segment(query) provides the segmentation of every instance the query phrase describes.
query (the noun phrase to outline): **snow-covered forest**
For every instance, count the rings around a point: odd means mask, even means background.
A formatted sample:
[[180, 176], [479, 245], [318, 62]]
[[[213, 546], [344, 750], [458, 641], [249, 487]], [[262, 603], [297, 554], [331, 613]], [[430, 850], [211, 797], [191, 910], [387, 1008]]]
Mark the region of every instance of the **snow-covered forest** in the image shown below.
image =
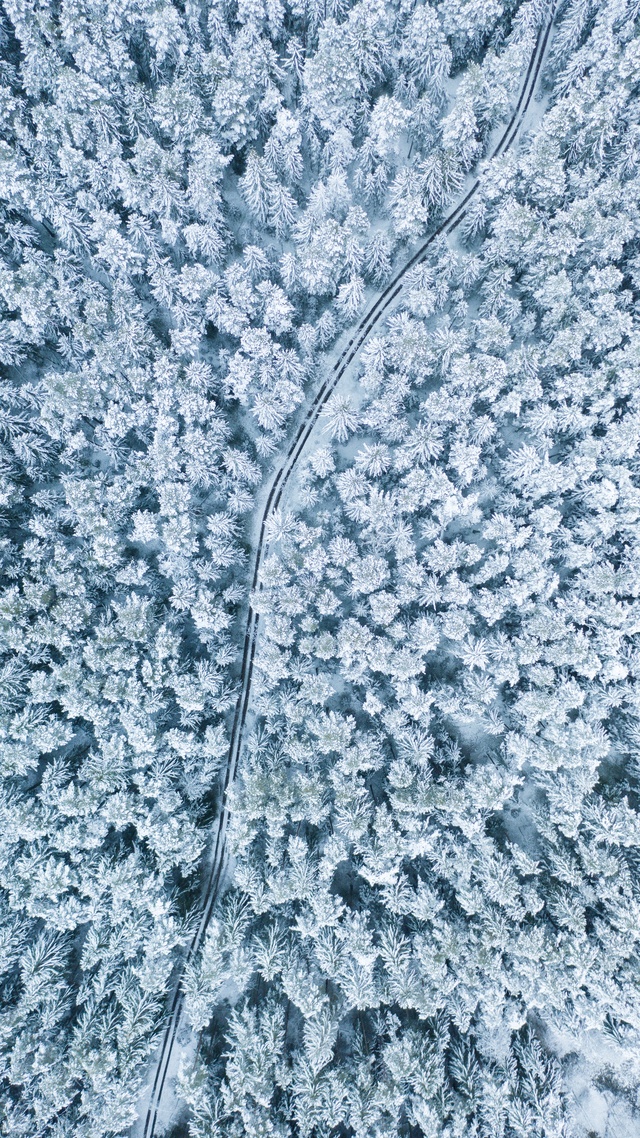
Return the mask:
[[0, 8], [0, 796], [0, 1134], [10, 1138], [627, 1138], [640, 1136], [640, 1], [636, 0], [4, 0]]

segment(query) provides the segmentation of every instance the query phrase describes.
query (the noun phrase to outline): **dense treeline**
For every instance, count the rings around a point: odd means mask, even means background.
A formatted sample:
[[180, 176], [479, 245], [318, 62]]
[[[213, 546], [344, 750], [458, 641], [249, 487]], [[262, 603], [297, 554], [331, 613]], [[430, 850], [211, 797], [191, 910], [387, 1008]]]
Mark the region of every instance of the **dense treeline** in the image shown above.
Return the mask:
[[622, 2], [562, 5], [526, 136], [497, 160], [484, 163], [495, 128], [508, 120], [549, 5], [446, 0], [440, 5], [376, 2], [43, 3], [6, 1], [1, 23], [0, 634], [2, 1024], [0, 1035], [3, 1134], [49, 1138], [122, 1134], [134, 1123], [140, 1089], [197, 908], [202, 860], [226, 762], [251, 564], [255, 498], [338, 337], [479, 168], [480, 188], [454, 240], [438, 242], [407, 282], [401, 307], [363, 350], [357, 383], [341, 386], [269, 533], [270, 550], [254, 605], [262, 612], [249, 732], [232, 801], [233, 881], [182, 984], [201, 1057], [180, 1076], [192, 1135], [562, 1135], [571, 1123], [571, 1065], [630, 1114], [637, 1094], [638, 778], [638, 331], [638, 9]]
[[[638, 285], [637, 32], [632, 12], [604, 5], [580, 33], [569, 11], [552, 45], [548, 108], [525, 141], [481, 172], [481, 186], [456, 243], [443, 240], [412, 274], [402, 308], [363, 350], [358, 386], [332, 397], [325, 418], [332, 444], [315, 446], [270, 530], [271, 550], [254, 603], [264, 616], [253, 701], [256, 721], [234, 800], [235, 886], [187, 983], [193, 1024], [205, 1027], [228, 981], [236, 989], [227, 1056], [214, 1099], [222, 1132], [257, 1133], [294, 1124], [303, 1135], [345, 1126], [352, 1133], [563, 1135], [576, 1108], [557, 1059], [610, 1094], [635, 1104], [640, 1019], [634, 980], [638, 965], [638, 594]], [[215, 1111], [202, 1105], [202, 1068], [187, 1081], [201, 1120], [192, 1133], [206, 1135]]]

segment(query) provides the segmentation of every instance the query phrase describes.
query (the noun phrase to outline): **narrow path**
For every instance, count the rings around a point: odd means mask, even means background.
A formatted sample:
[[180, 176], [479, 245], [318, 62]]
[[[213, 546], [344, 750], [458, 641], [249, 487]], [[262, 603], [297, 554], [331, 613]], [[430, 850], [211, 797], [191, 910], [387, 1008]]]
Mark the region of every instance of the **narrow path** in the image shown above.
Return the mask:
[[[372, 331], [388, 311], [401, 292], [406, 274], [425, 259], [432, 244], [440, 235], [452, 233], [463, 220], [480, 184], [477, 178], [458, 204], [398, 272], [361, 319], [327, 377], [316, 393], [273, 478], [262, 514], [251, 586], [252, 593], [257, 586], [261, 567], [268, 549], [265, 536], [267, 523], [279, 506], [284, 492], [324, 407]], [[217, 901], [225, 861], [227, 828], [229, 819], [228, 790], [235, 779], [249, 705], [259, 622], [259, 615], [249, 606], [241, 667], [241, 686], [234, 716], [222, 798], [223, 806], [216, 822], [212, 859], [199, 922], [183, 962], [191, 961], [201, 946]], [[178, 979], [174, 993], [146, 1109], [143, 1138], [155, 1138], [161, 1105], [169, 1080], [175, 1073], [175, 1047], [184, 1007], [184, 995]], [[490, 160], [508, 151], [514, 144], [534, 94], [551, 31], [558, 0], [553, 0], [546, 24], [539, 30], [517, 103], [511, 118], [491, 155]]]

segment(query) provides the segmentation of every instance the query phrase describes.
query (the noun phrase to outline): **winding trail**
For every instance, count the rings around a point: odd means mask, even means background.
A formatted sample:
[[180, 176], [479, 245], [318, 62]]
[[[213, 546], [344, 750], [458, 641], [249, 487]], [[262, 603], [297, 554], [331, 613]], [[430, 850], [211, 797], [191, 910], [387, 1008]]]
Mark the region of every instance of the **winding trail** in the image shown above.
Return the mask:
[[[262, 514], [250, 592], [256, 589], [262, 564], [267, 551], [266, 528], [269, 520], [278, 508], [287, 485], [325, 405], [370, 334], [402, 291], [404, 278], [411, 269], [425, 260], [430, 246], [441, 234], [450, 235], [463, 220], [480, 184], [477, 178], [459, 203], [397, 273], [360, 320], [343, 350], [313, 398], [273, 478]], [[229, 820], [228, 791], [235, 778], [249, 705], [259, 622], [259, 616], [250, 604], [247, 616], [240, 677], [241, 685], [234, 716], [222, 798], [223, 807], [215, 823], [213, 853], [199, 921], [184, 958], [183, 965], [193, 960], [203, 941], [217, 901], [225, 862], [227, 829]], [[166, 1091], [184, 1006], [184, 995], [178, 977], [161, 1043], [156, 1069], [147, 1104], [142, 1138], [155, 1138], [163, 1096]], [[551, 32], [558, 0], [553, 0], [546, 23], [539, 30], [516, 106], [510, 120], [489, 159], [494, 159], [509, 150], [514, 144], [534, 94]]]

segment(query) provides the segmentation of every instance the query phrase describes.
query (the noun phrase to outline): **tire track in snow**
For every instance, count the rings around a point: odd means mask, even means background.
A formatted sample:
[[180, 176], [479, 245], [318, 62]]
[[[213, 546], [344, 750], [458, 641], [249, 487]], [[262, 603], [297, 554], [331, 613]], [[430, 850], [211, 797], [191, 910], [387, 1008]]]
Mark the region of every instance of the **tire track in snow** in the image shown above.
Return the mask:
[[[404, 277], [411, 269], [425, 260], [430, 246], [441, 234], [450, 235], [466, 216], [469, 204], [479, 188], [480, 180], [476, 179], [463, 198], [398, 272], [361, 319], [328, 376], [321, 385], [295, 434], [272, 482], [262, 515], [251, 586], [252, 594], [256, 588], [261, 567], [267, 551], [266, 528], [269, 520], [278, 508], [287, 485], [325, 405], [370, 334], [402, 290]], [[241, 685], [234, 716], [222, 796], [222, 809], [215, 824], [215, 839], [211, 866], [199, 922], [190, 942], [182, 967], [192, 961], [202, 944], [217, 901], [225, 860], [226, 847], [225, 840], [229, 820], [228, 791], [235, 779], [249, 705], [259, 622], [259, 616], [250, 604], [248, 612], [241, 667]], [[178, 978], [171, 1004], [146, 1111], [143, 1138], [154, 1138], [184, 1007], [184, 995]], [[546, 24], [539, 30], [515, 109], [498, 143], [489, 156], [489, 161], [505, 153], [513, 146], [534, 94], [551, 32], [557, 1], [554, 0]]]

